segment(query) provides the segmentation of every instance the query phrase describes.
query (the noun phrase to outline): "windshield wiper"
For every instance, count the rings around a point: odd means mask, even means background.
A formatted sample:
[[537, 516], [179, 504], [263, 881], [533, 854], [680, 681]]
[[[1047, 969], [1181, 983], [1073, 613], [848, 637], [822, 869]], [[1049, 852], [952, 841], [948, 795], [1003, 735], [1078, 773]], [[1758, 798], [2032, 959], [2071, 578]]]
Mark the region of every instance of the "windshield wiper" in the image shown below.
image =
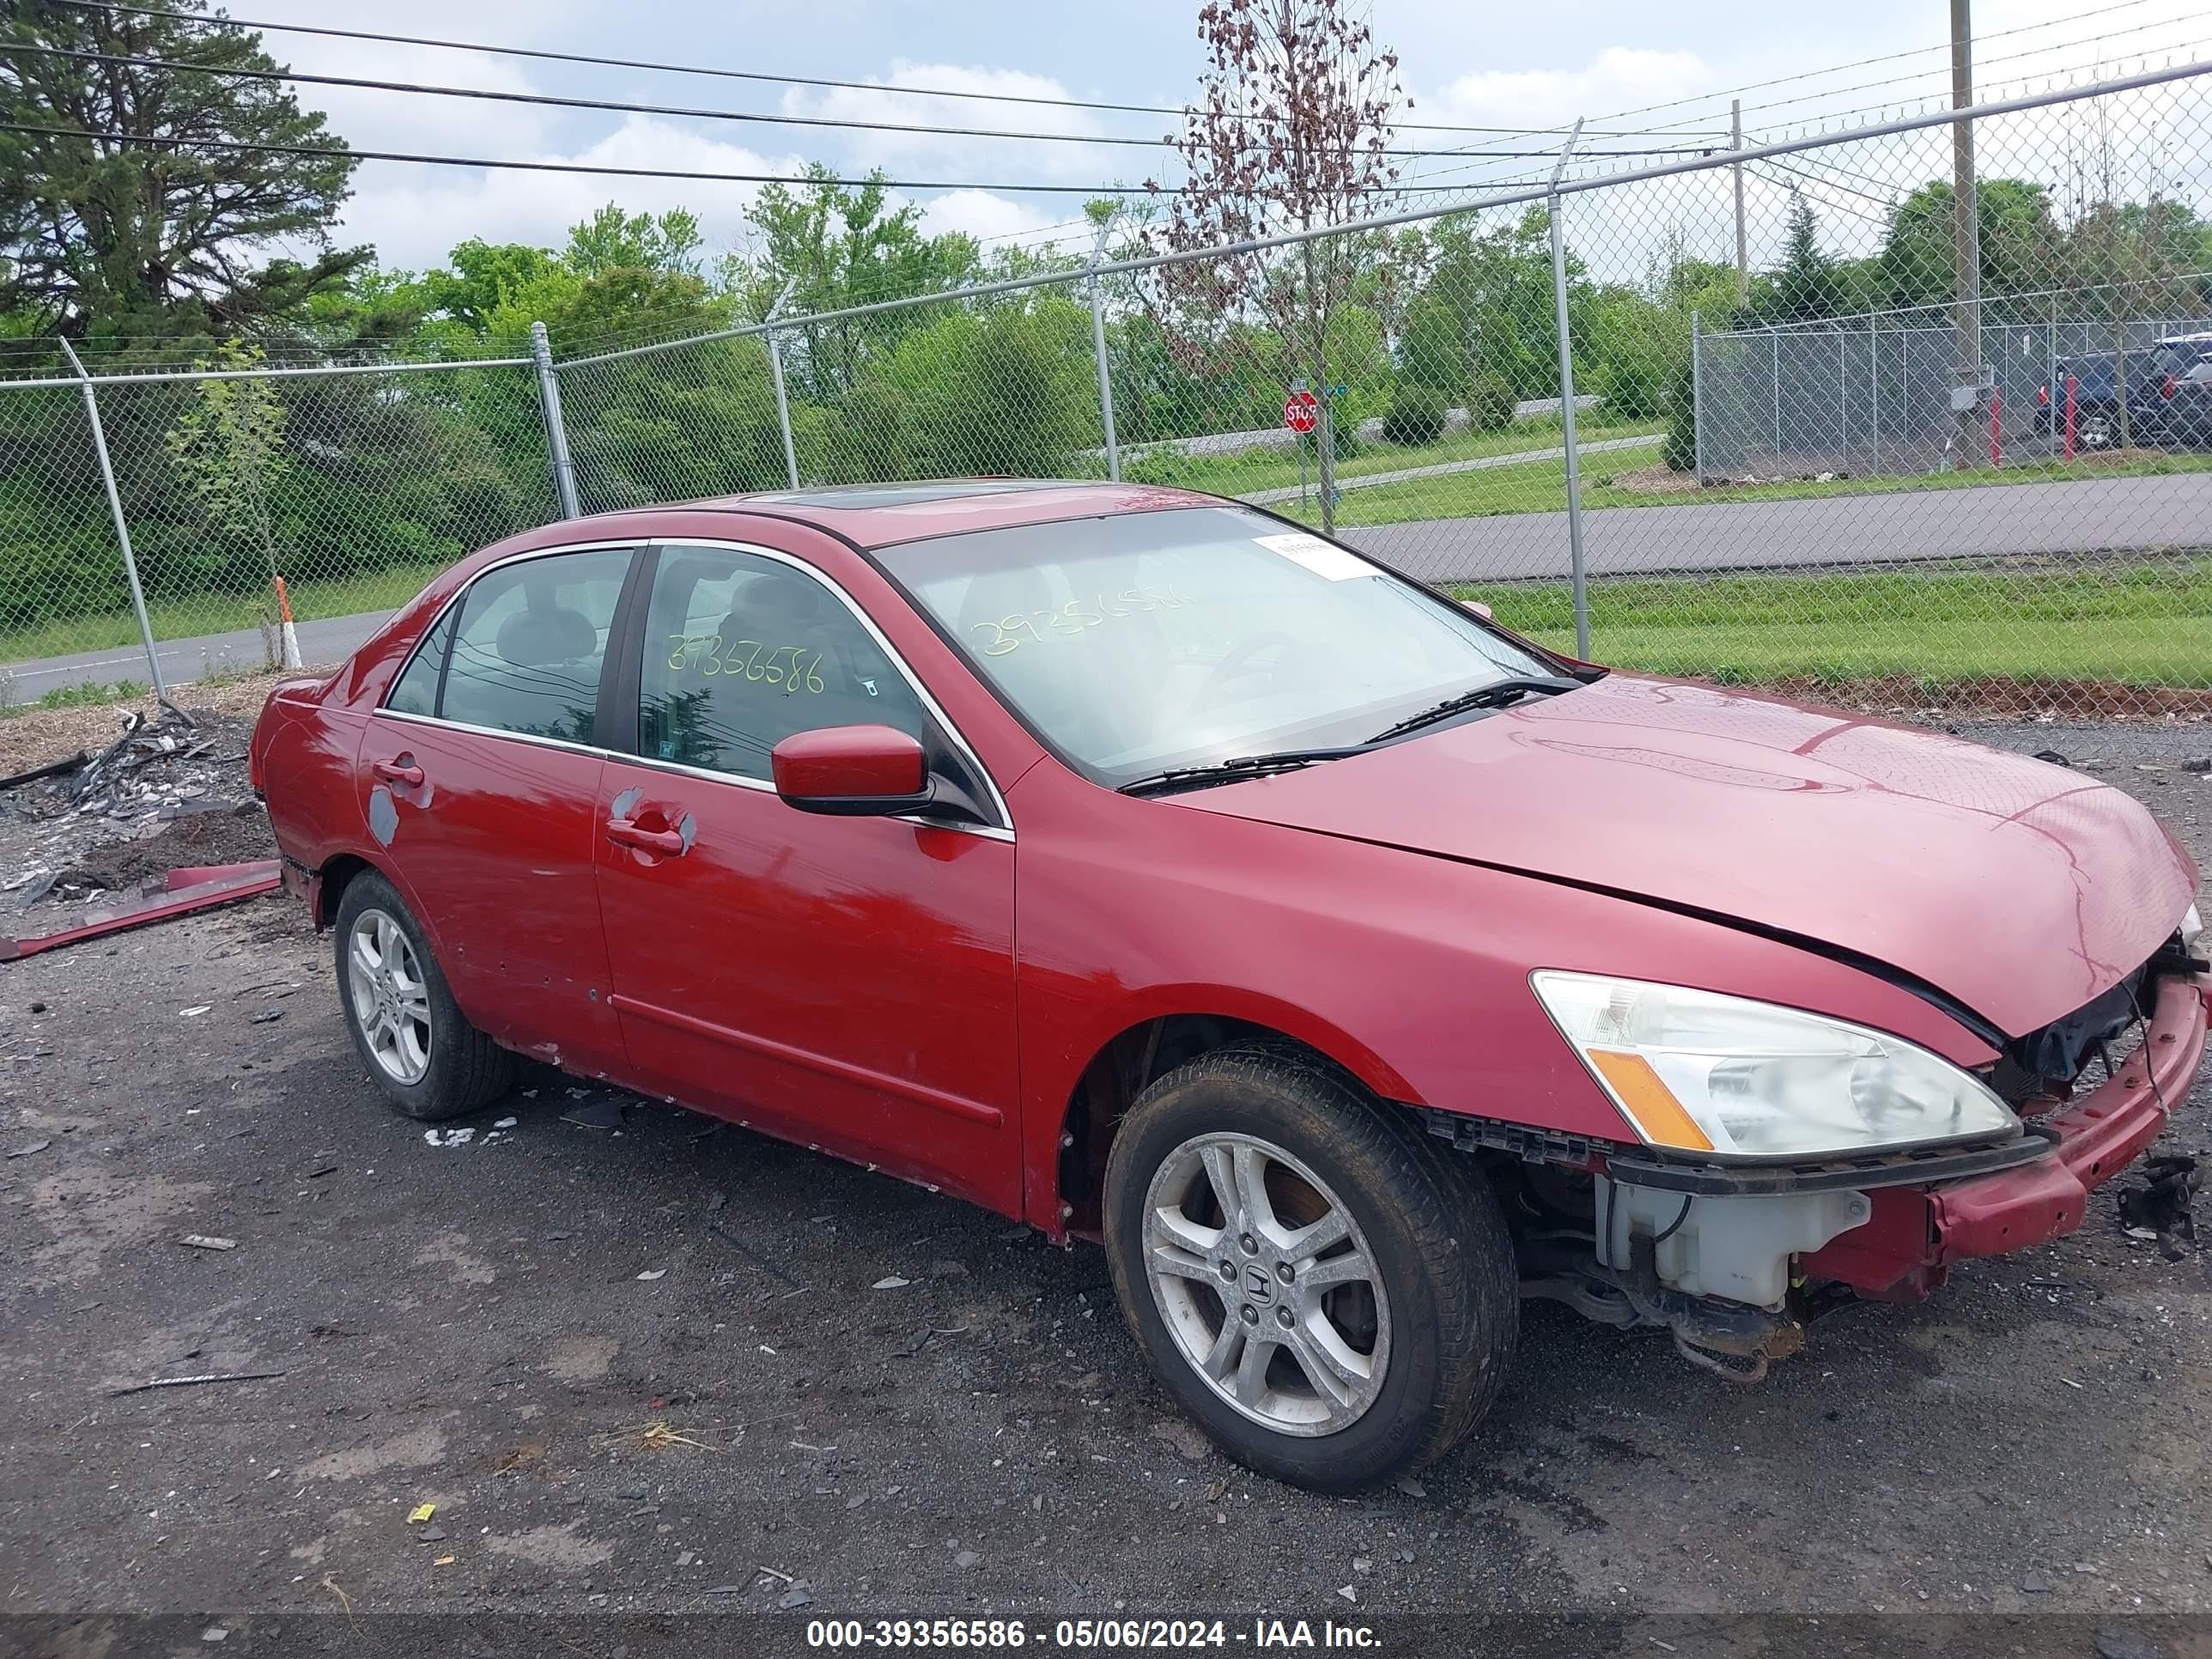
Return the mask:
[[1510, 678], [1493, 682], [1445, 699], [1386, 728], [1369, 741], [1380, 742], [1425, 727], [1459, 713], [1477, 708], [1502, 706], [1522, 696], [1532, 695], [1554, 695], [1578, 689], [1585, 683], [1581, 680], [1559, 677], [1531, 676]]
[[1202, 765], [1170, 769], [1118, 786], [1119, 793], [1143, 795], [1273, 774], [1362, 753], [1370, 746], [1364, 744], [1285, 750], [1259, 755], [1234, 757]]

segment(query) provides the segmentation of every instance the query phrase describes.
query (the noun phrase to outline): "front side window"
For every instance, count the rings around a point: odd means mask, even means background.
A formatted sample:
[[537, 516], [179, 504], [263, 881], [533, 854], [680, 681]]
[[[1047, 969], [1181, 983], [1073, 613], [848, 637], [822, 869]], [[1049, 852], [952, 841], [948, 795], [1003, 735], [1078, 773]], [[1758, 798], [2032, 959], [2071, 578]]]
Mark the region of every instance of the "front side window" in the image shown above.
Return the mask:
[[1444, 698], [1511, 677], [1554, 675], [1558, 669], [1482, 626], [1455, 606], [1338, 546], [1261, 514], [1227, 507], [1148, 512], [969, 533], [878, 550], [878, 556], [1018, 714], [1097, 781], [1114, 786], [1166, 769], [1302, 747], [1358, 744]]
[[777, 743], [799, 731], [857, 724], [885, 725], [930, 742], [922, 707], [907, 680], [840, 597], [820, 579], [776, 560], [721, 549], [670, 547], [663, 549], [648, 610], [640, 691], [639, 752], [647, 757], [764, 781], [771, 777], [770, 754]]
[[[462, 599], [436, 713], [443, 720], [500, 731], [584, 744], [592, 742], [601, 669], [617, 605], [632, 556], [630, 549], [607, 549], [548, 556], [495, 568], [477, 580]], [[404, 685], [412, 696], [415, 668], [411, 665]]]

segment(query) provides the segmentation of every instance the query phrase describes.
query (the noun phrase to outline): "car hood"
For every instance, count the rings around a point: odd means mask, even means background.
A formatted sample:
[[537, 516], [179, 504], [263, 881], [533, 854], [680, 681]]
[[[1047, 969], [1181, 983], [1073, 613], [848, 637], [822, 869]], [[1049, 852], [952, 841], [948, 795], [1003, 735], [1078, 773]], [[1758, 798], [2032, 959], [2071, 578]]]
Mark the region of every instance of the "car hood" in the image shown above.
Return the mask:
[[1492, 866], [1721, 916], [1866, 957], [1923, 981], [2016, 1036], [2075, 1010], [2141, 965], [2173, 931], [2197, 890], [2196, 870], [2147, 811], [2120, 792], [2065, 768], [1871, 720], [1689, 684], [1614, 674], [1594, 684], [1323, 766], [1172, 798], [1176, 805]]

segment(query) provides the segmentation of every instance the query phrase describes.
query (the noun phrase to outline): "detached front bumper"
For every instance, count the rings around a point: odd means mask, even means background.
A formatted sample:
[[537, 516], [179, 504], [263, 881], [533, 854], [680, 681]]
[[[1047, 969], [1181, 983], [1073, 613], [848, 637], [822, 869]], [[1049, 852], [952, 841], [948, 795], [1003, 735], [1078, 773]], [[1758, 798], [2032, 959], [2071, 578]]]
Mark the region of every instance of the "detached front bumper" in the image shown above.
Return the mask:
[[2212, 976], [2162, 978], [2144, 1041], [2106, 1084], [2031, 1121], [2033, 1127], [2055, 1142], [2045, 1154], [2014, 1167], [1936, 1184], [1884, 1186], [1867, 1193], [1874, 1206], [1871, 1218], [1800, 1259], [1801, 1272], [1811, 1278], [1839, 1281], [1871, 1297], [1901, 1301], [1918, 1300], [1942, 1284], [1954, 1262], [2008, 1253], [2073, 1232], [2085, 1219], [2088, 1193], [2116, 1176], [2156, 1137], [2193, 1086], [2206, 1044]]

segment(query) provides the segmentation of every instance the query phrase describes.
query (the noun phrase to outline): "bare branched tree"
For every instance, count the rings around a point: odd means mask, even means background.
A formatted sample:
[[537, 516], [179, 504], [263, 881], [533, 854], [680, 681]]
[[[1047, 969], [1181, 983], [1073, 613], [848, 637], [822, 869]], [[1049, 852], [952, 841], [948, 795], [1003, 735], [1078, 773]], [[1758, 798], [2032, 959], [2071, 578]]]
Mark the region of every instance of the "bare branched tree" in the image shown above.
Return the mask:
[[[1409, 106], [1398, 79], [1397, 54], [1376, 44], [1370, 21], [1343, 0], [1208, 0], [1199, 12], [1199, 33], [1209, 62], [1181, 137], [1167, 140], [1185, 164], [1188, 178], [1166, 215], [1143, 233], [1150, 252], [1176, 252], [1328, 227], [1388, 210], [1399, 174], [1387, 151], [1395, 113]], [[1286, 377], [1304, 378], [1322, 403], [1318, 450], [1323, 527], [1334, 528], [1334, 465], [1329, 352], [1331, 321], [1372, 274], [1365, 239], [1339, 237], [1305, 240], [1285, 248], [1163, 266], [1151, 276], [1146, 296], [1176, 356], [1190, 367], [1220, 366], [1257, 325], [1276, 335]]]

